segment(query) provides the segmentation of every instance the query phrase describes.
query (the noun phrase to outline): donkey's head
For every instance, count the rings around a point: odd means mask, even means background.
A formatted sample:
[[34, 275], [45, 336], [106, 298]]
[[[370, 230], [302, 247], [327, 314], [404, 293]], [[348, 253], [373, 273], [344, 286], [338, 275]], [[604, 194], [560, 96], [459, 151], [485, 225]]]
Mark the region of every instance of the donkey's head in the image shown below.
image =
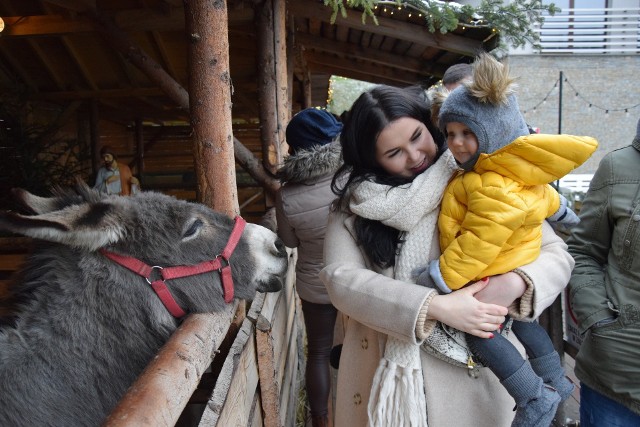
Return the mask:
[[[102, 196], [82, 184], [73, 191], [58, 191], [55, 197], [45, 198], [35, 196], [23, 190], [16, 190], [15, 194], [35, 215], [0, 214], [0, 228], [28, 236], [69, 246], [82, 255], [89, 255], [87, 263], [91, 264], [91, 273], [107, 283], [122, 282], [145, 284], [145, 280], [162, 281], [158, 274], [164, 267], [191, 266], [216, 260], [227, 244], [234, 228], [234, 220], [199, 204], [185, 202], [159, 193], [145, 192], [132, 197]], [[252, 299], [256, 291], [268, 292], [281, 290], [287, 265], [287, 254], [284, 246], [270, 230], [254, 224], [247, 224], [241, 234], [237, 245], [228, 260], [230, 265], [235, 297], [243, 299]], [[164, 281], [178, 305], [186, 312], [203, 312], [220, 310], [224, 305], [223, 285], [217, 268], [197, 274]], [[133, 273], [107, 257], [106, 253], [137, 260], [140, 264], [154, 267], [153, 278]], [[228, 266], [226, 260], [221, 259], [220, 268]]]

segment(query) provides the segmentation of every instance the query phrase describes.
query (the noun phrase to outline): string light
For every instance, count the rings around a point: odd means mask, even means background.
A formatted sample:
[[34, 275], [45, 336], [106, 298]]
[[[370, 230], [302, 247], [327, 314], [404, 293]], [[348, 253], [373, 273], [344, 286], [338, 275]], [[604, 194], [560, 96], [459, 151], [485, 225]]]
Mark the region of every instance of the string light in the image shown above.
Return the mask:
[[[573, 85], [566, 76], [563, 79], [563, 83], [566, 83], [571, 89], [575, 95], [575, 97], [580, 99], [584, 101], [588, 106], [589, 110], [592, 110], [594, 108], [605, 111], [605, 116], [608, 117], [609, 113], [625, 111], [624, 112], [627, 117], [629, 116], [629, 110], [631, 110], [640, 107], [640, 103], [630, 106], [623, 107], [619, 108], [615, 108], [605, 107], [595, 104], [584, 97], [580, 93]], [[536, 108], [541, 105], [546, 104], [548, 99], [553, 91], [558, 87], [559, 79], [554, 83], [553, 87], [543, 98], [543, 99], [530, 109], [532, 113], [535, 112]], [[528, 110], [524, 110], [524, 114], [526, 114]]]
[[596, 104], [587, 99], [583, 96], [580, 93], [572, 84], [566, 76], [564, 80], [571, 89], [575, 92], [576, 96], [583, 100], [586, 104], [587, 102], [590, 108], [594, 107], [600, 110], [604, 110], [606, 115], [610, 112], [619, 112], [624, 111], [625, 113], [629, 110], [634, 109], [640, 107], [640, 103], [636, 104], [632, 106], [629, 106], [618, 108], [603, 107]]
[[[546, 104], [546, 101], [554, 90], [558, 87], [559, 79], [555, 81], [553, 86], [547, 93], [544, 97], [542, 101], [538, 102], [535, 106], [532, 107], [533, 112], [535, 112], [537, 107], [543, 104]], [[525, 113], [526, 115], [526, 111], [525, 109]]]
[[[383, 12], [387, 14], [387, 5], [392, 9], [390, 13], [393, 14], [393, 9], [401, 10], [405, 9], [409, 12], [407, 17], [412, 17], [416, 12], [421, 19], [424, 16], [430, 20], [433, 19], [433, 15], [426, 10], [425, 9], [424, 5], [412, 4], [413, 3], [400, 0], [380, 0], [373, 6], [373, 10], [378, 10], [378, 6], [383, 7]], [[469, 27], [476, 28], [491, 28], [492, 33], [499, 33], [498, 29], [491, 26], [489, 22], [481, 18], [474, 18], [465, 23], [459, 22], [456, 24], [464, 30], [465, 30]], [[451, 6], [451, 8], [455, 13], [460, 14], [461, 10], [459, 6]]]

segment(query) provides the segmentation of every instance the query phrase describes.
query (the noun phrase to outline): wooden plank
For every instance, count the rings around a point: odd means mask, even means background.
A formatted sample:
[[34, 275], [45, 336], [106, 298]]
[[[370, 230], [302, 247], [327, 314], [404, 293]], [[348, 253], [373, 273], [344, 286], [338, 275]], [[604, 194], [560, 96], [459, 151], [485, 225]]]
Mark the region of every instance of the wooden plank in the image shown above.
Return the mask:
[[28, 252], [31, 247], [32, 239], [28, 237], [0, 237], [0, 253], [7, 253]]
[[247, 425], [250, 427], [264, 427], [262, 413], [260, 402], [260, 394], [257, 390], [254, 400], [249, 418], [249, 422]]
[[286, 363], [282, 370], [282, 383], [283, 385], [280, 398], [281, 404], [281, 414], [283, 426], [294, 425], [297, 404], [299, 392], [298, 371], [300, 362], [298, 350], [300, 344], [298, 330], [301, 325], [294, 321], [296, 311], [295, 305], [292, 312], [294, 316], [291, 316], [292, 321], [289, 336], [288, 346], [282, 354], [286, 354]]
[[12, 282], [11, 280], [0, 280], [0, 300], [6, 298], [9, 294], [9, 288]]
[[199, 426], [214, 426], [247, 425], [250, 412], [258, 384], [258, 377], [254, 336], [255, 327], [249, 319], [245, 319], [239, 331], [222, 368], [212, 395], [202, 416]]
[[108, 427], [173, 426], [176, 422], [197, 386], [204, 371], [211, 363], [214, 351], [224, 338], [238, 303], [237, 299], [234, 304], [227, 305], [224, 311], [219, 313], [190, 315], [162, 348], [158, 354], [128, 391], [103, 425]]
[[17, 270], [21, 267], [24, 262], [26, 258], [26, 254], [0, 254], [0, 270], [13, 271]]
[[[258, 370], [260, 378], [260, 387], [264, 417], [264, 426], [269, 427], [277, 427], [282, 426], [280, 412], [280, 389], [281, 379], [276, 360], [284, 353], [280, 353], [280, 344], [283, 340], [282, 333], [286, 337], [287, 332], [284, 326], [284, 321], [287, 307], [286, 303], [294, 292], [293, 285], [295, 278], [295, 262], [297, 258], [297, 251], [289, 250], [290, 256], [289, 269], [287, 273], [287, 280], [283, 290], [276, 294], [269, 294], [265, 296], [262, 310], [257, 315], [254, 311], [247, 316], [254, 316], [256, 323], [256, 339], [258, 362]], [[286, 311], [279, 316], [279, 311], [284, 309]]]
[[273, 315], [277, 320], [283, 316], [277, 316], [280, 310], [286, 297], [286, 289], [290, 286], [285, 286], [283, 290], [277, 296], [277, 298], [269, 298], [270, 294], [265, 300], [265, 306], [256, 323], [256, 341], [258, 356], [258, 370], [260, 378], [260, 386], [262, 401], [262, 407], [264, 414], [264, 425], [267, 427], [278, 427], [282, 425], [280, 422], [280, 382], [276, 367], [276, 359], [283, 354], [275, 350], [278, 348], [274, 343], [274, 339], [273, 330], [279, 326], [277, 321], [274, 323]]

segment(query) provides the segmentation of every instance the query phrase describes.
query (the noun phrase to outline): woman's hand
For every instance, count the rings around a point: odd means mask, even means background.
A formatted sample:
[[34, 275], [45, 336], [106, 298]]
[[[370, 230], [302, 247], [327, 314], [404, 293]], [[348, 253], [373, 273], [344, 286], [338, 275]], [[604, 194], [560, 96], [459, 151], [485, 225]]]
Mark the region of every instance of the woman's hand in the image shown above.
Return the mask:
[[509, 307], [512, 303], [523, 295], [526, 289], [526, 284], [519, 274], [512, 272], [490, 277], [488, 285], [481, 290], [475, 293], [475, 298], [484, 303], [495, 304], [505, 307]]
[[508, 309], [500, 305], [484, 303], [475, 298], [476, 294], [487, 286], [488, 281], [480, 281], [449, 294], [435, 296], [429, 304], [428, 313], [429, 318], [438, 320], [454, 328], [482, 338], [491, 338], [493, 334], [505, 320]]

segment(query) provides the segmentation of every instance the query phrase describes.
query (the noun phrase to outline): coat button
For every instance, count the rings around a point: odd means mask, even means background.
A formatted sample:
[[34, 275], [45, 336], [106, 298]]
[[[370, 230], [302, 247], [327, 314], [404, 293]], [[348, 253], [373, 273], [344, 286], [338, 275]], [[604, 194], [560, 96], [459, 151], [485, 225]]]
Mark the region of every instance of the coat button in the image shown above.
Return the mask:
[[635, 214], [637, 215], [633, 215], [632, 220], [638, 222], [636, 221], [640, 221], [640, 214]]
[[630, 240], [625, 240], [624, 242], [624, 246], [629, 247], [631, 244]]
[[364, 337], [361, 341], [361, 345], [362, 349], [367, 349], [368, 347], [368, 340], [365, 338]]
[[360, 405], [362, 401], [362, 399], [360, 393], [355, 393], [353, 397], [355, 406], [356, 405]]

